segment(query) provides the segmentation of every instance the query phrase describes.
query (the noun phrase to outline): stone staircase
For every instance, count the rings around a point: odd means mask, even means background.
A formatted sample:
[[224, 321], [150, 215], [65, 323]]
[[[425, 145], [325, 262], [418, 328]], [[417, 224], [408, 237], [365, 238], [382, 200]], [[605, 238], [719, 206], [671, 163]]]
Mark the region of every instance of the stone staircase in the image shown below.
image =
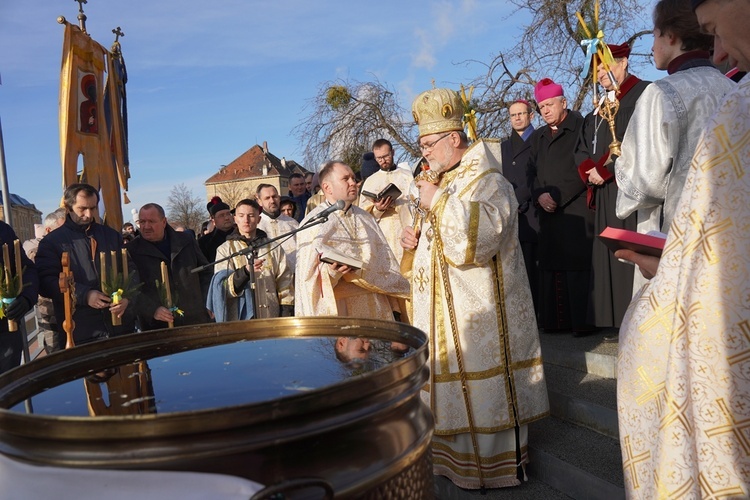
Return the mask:
[[616, 402], [616, 369], [617, 343], [603, 343], [604, 335], [612, 335], [613, 331], [606, 331], [577, 339], [572, 333], [540, 334], [550, 405], [551, 416], [529, 426], [529, 453], [531, 462], [527, 473], [533, 480], [541, 482], [573, 498], [583, 500], [615, 500], [624, 498], [622, 465], [618, 437]]

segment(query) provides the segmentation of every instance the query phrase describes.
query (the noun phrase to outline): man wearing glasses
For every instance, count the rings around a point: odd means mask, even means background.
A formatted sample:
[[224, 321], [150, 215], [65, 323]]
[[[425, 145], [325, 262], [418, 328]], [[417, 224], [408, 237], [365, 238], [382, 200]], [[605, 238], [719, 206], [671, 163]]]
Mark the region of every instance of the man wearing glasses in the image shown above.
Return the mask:
[[422, 225], [405, 227], [402, 237], [403, 249], [414, 252], [411, 283], [414, 326], [427, 333], [430, 343], [430, 379], [422, 393], [423, 400], [430, 405], [437, 423], [432, 445], [435, 474], [446, 476], [457, 486], [468, 489], [495, 488], [519, 485], [520, 469], [527, 461], [527, 424], [548, 414], [548, 403], [535, 316], [518, 238], [518, 204], [511, 185], [501, 174], [499, 141], [479, 140], [470, 145], [463, 130], [464, 105], [458, 94], [450, 89], [434, 89], [418, 95], [411, 109], [419, 128], [419, 145], [429, 165], [431, 178], [417, 180], [422, 217]]
[[394, 184], [402, 193], [396, 198], [389, 196], [376, 200], [366, 194], [360, 194], [359, 201], [360, 208], [372, 214], [375, 218], [398, 262], [401, 262], [403, 251], [399, 240], [404, 227], [410, 225], [412, 220], [409, 209], [408, 192], [413, 179], [409, 171], [397, 167], [394, 162], [394, 155], [391, 143], [385, 139], [377, 139], [372, 146], [373, 153], [380, 169], [365, 180], [362, 189], [362, 193], [371, 193], [376, 194], [390, 184]]
[[513, 186], [518, 203], [519, 227], [519, 238], [530, 286], [535, 310], [539, 312], [538, 297], [538, 235], [539, 227], [537, 214], [535, 209], [526, 175], [526, 168], [530, 152], [530, 146], [528, 139], [535, 129], [531, 123], [533, 116], [533, 107], [528, 101], [521, 99], [511, 104], [509, 108], [510, 123], [513, 130], [510, 137], [503, 141], [501, 145], [503, 174]]

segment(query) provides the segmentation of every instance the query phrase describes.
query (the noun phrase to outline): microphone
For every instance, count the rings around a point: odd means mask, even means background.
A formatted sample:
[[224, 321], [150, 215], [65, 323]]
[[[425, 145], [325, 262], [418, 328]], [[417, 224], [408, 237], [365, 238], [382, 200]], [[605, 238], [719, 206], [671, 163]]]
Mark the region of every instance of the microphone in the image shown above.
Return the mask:
[[344, 200], [338, 200], [338, 201], [320, 212], [311, 220], [323, 219], [327, 219], [330, 214], [339, 210], [343, 210], [346, 204]]

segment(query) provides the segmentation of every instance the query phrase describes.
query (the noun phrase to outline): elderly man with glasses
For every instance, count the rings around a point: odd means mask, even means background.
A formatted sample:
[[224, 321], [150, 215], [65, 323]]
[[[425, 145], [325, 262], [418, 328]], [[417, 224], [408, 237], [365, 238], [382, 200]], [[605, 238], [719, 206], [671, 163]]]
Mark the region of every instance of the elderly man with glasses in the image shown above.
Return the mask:
[[446, 476], [459, 487], [473, 489], [516, 486], [525, 475], [520, 469], [527, 461], [527, 423], [546, 416], [548, 407], [536, 321], [518, 238], [518, 205], [511, 185], [501, 174], [499, 141], [482, 140], [469, 144], [463, 129], [464, 106], [457, 92], [447, 89], [434, 89], [418, 95], [412, 108], [419, 130], [421, 149], [430, 169], [416, 178], [421, 214], [415, 227], [407, 226], [402, 236], [404, 251], [414, 252], [411, 270], [413, 324], [428, 334], [430, 345], [430, 380], [422, 392], [423, 399], [432, 409], [437, 424], [432, 446], [434, 474]]

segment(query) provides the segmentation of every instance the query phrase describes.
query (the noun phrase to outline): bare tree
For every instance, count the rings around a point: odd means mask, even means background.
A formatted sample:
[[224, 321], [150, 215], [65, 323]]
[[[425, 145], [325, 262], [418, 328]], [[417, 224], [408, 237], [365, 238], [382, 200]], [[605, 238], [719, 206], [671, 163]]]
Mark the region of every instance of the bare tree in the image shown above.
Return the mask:
[[[472, 61], [486, 67], [486, 72], [471, 83], [476, 87], [474, 106], [480, 116], [478, 126], [480, 137], [503, 137], [509, 132], [507, 108], [516, 99], [523, 98], [531, 101], [533, 97], [533, 86], [544, 77], [549, 77], [565, 87], [570, 108], [577, 110], [592, 107], [592, 103], [586, 101], [592, 90], [592, 74], [590, 70], [581, 78], [582, 69], [586, 63], [586, 49], [581, 45], [582, 41], [596, 35], [600, 29], [604, 32], [606, 43], [628, 43], [632, 46], [638, 38], [650, 33], [649, 8], [644, 0], [611, 0], [599, 3], [598, 26], [594, 22], [597, 0], [510, 0], [517, 8], [512, 16], [524, 11], [532, 16], [515, 46], [500, 52], [488, 63]], [[647, 61], [648, 54], [631, 54], [630, 66], [642, 64]], [[580, 12], [589, 29], [587, 34], [579, 22], [575, 12]]]
[[248, 192], [247, 187], [243, 182], [230, 182], [223, 184], [216, 189], [217, 195], [221, 197], [222, 201], [231, 207], [234, 208], [239, 201], [246, 198], [254, 198], [254, 193]]
[[[591, 91], [593, 82], [590, 70], [581, 77], [581, 71], [586, 63], [586, 50], [580, 43], [603, 30], [606, 43], [632, 43], [650, 32], [650, 3], [639, 0], [511, 0], [517, 8], [509, 17], [530, 14], [531, 20], [514, 46], [501, 49], [488, 63], [477, 60], [464, 61], [460, 64], [477, 65], [483, 68], [481, 73], [468, 84], [475, 88], [470, 104], [478, 116], [477, 131], [479, 137], [506, 137], [510, 131], [507, 107], [518, 98], [533, 100], [533, 86], [544, 77], [550, 77], [565, 87], [570, 108], [577, 110], [593, 107], [586, 97]], [[396, 161], [412, 161], [421, 156], [416, 145], [417, 133], [410, 114], [400, 106], [398, 96], [387, 84], [376, 80], [371, 82], [334, 81], [324, 83], [309, 103], [308, 117], [292, 131], [304, 145], [306, 164], [318, 164], [333, 157], [357, 159], [368, 150], [375, 139], [384, 137], [401, 146], [401, 157]], [[631, 54], [631, 66], [648, 59], [648, 54]], [[579, 24], [576, 12], [580, 12], [590, 29], [588, 35]], [[593, 23], [597, 2], [599, 6], [598, 25]]]
[[204, 214], [203, 199], [195, 194], [183, 183], [172, 187], [167, 202], [167, 213], [168, 219], [173, 225], [180, 224], [187, 228], [193, 229], [198, 235], [201, 224], [205, 218]]
[[412, 120], [403, 121], [402, 116], [411, 116], [399, 105], [396, 93], [384, 84], [377, 80], [370, 82], [343, 81], [325, 82], [308, 104], [309, 114], [292, 132], [300, 138], [305, 150], [305, 164], [317, 165], [328, 159], [337, 158], [346, 159], [357, 170], [363, 153], [369, 151], [373, 142], [380, 138], [386, 138], [401, 148], [401, 157], [396, 160], [410, 159], [420, 156], [416, 144], [416, 129]]

